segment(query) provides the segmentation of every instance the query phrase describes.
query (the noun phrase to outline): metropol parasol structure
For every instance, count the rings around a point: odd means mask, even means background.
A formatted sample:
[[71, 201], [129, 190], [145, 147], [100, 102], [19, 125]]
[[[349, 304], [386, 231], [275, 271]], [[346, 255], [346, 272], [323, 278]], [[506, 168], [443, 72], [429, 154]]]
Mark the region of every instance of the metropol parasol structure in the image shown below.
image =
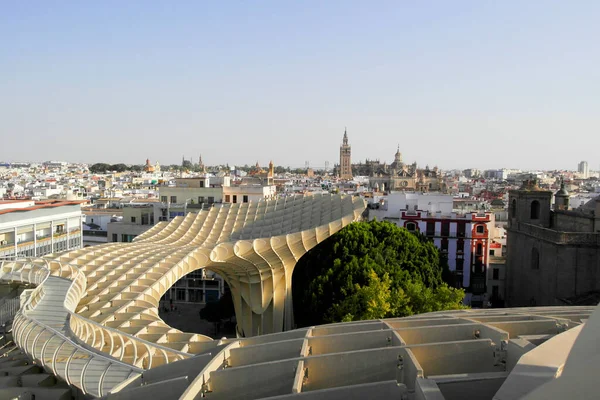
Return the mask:
[[[309, 250], [363, 215], [367, 204], [357, 196], [325, 195], [283, 198], [255, 203], [227, 204], [158, 224], [131, 243], [114, 243], [81, 249], [47, 258], [0, 262], [0, 280], [35, 285], [12, 322], [12, 337], [21, 352], [48, 373], [56, 376], [85, 396], [120, 399], [153, 398], [276, 399], [301, 397], [306, 399], [351, 398], [453, 399], [468, 391], [477, 398], [518, 398], [530, 396], [561, 379], [572, 387], [587, 387], [573, 383], [585, 359], [597, 357], [589, 348], [597, 340], [598, 322], [593, 307], [547, 307], [524, 309], [470, 310], [425, 314], [413, 317], [339, 324], [293, 330], [291, 286], [292, 272], [298, 260]], [[240, 338], [217, 339], [172, 328], [159, 318], [157, 309], [161, 296], [181, 277], [204, 267], [221, 275], [231, 287]], [[0, 373], [6, 362], [18, 360], [13, 352], [0, 359]], [[41, 398], [54, 398], [40, 388], [27, 389]]]

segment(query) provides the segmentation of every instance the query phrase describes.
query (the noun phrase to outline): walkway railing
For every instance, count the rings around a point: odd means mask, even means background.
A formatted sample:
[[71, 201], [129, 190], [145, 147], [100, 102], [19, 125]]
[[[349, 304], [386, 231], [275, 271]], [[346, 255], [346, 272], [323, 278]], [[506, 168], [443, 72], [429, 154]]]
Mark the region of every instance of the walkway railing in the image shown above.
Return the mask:
[[3, 325], [10, 321], [14, 319], [14, 317], [20, 308], [20, 297], [15, 297], [17, 298], [6, 299], [0, 307], [0, 325]]
[[[75, 339], [90, 347], [109, 354], [118, 354], [117, 359], [124, 360], [138, 367], [149, 368], [190, 357], [189, 353], [179, 351], [138, 338], [134, 336], [83, 317], [75, 312], [77, 306], [86, 289], [86, 278], [77, 266], [44, 259], [30, 259], [15, 261], [0, 261], [0, 269], [4, 274], [1, 279], [28, 282], [37, 285], [24, 307], [27, 310], [33, 310], [44, 295], [44, 287], [43, 282], [51, 275], [69, 279], [72, 283], [65, 297], [64, 306], [69, 315], [69, 324]], [[131, 355], [126, 356], [126, 350], [131, 346]], [[6, 265], [11, 267], [7, 270]]]
[[[87, 389], [82, 380], [70, 376], [68, 365], [57, 369], [56, 363], [66, 362], [70, 365], [72, 357], [77, 356], [76, 360], [103, 360], [104, 368], [108, 369], [112, 365], [119, 365], [121, 371], [125, 365], [131, 373], [190, 357], [191, 354], [179, 351], [154, 343], [149, 342], [118, 330], [80, 316], [74, 311], [86, 289], [86, 279], [84, 274], [74, 265], [39, 258], [16, 261], [0, 261], [0, 280], [27, 282], [37, 285], [15, 318], [14, 329], [18, 345], [34, 358], [42, 358], [41, 363], [50, 363], [53, 371], [70, 383], [79, 387], [87, 393], [104, 393], [103, 382], [87, 382]], [[66, 314], [63, 323], [66, 331], [62, 332], [39, 321], [33, 316], [35, 309], [44, 299], [48, 279], [58, 279], [54, 277], [66, 278], [72, 282], [64, 294], [63, 310]], [[63, 343], [48, 359], [43, 349], [58, 335]], [[73, 347], [72, 354], [65, 358], [62, 350], [63, 346]], [[34, 341], [28, 340], [32, 331], [36, 335]], [[44, 343], [39, 343], [37, 338], [43, 338]], [[90, 387], [99, 389], [92, 392]], [[113, 366], [113, 374], [118, 371]], [[79, 370], [79, 374], [86, 372]]]

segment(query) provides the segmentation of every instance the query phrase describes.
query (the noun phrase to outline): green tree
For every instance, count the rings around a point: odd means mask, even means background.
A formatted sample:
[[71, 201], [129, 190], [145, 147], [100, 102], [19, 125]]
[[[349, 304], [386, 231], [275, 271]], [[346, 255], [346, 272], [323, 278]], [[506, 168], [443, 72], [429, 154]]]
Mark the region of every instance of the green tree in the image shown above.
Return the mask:
[[220, 322], [227, 319], [230, 320], [235, 314], [233, 301], [231, 293], [227, 290], [220, 298], [218, 301], [207, 302], [204, 308], [200, 309], [200, 318], [208, 321], [214, 324], [215, 335], [218, 334], [218, 326]]
[[110, 165], [105, 163], [96, 163], [89, 167], [89, 171], [92, 173], [105, 173], [110, 170]]
[[215, 335], [218, 331], [218, 324], [222, 319], [220, 312], [219, 302], [214, 301], [212, 302], [207, 302], [205, 306], [200, 310], [200, 318], [208, 321], [214, 324]]
[[330, 322], [398, 317], [425, 312], [460, 308], [464, 292], [448, 286], [443, 278], [449, 276], [447, 264], [431, 241], [421, 234], [414, 234], [389, 222], [370, 221], [351, 224], [307, 253], [297, 264], [292, 281], [295, 319], [299, 326], [305, 326]]
[[110, 170], [113, 171], [119, 172], [123, 172], [128, 170], [128, 168], [125, 164], [121, 163], [117, 163], [119, 164], [114, 164], [110, 166]]

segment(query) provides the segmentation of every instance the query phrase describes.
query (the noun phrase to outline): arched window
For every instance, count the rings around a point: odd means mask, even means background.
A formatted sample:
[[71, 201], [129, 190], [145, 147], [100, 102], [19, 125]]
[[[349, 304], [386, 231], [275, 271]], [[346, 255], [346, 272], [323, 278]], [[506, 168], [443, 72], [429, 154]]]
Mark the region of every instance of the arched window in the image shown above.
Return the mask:
[[511, 218], [516, 218], [517, 216], [517, 203], [516, 199], [513, 199], [511, 204], [511, 208], [510, 212], [511, 214]]
[[540, 268], [539, 261], [539, 252], [537, 248], [533, 248], [531, 254], [531, 269], [535, 269], [536, 270]]
[[530, 217], [532, 220], [536, 220], [540, 218], [540, 205], [539, 201], [535, 200], [531, 202], [531, 210]]
[[412, 222], [406, 224], [406, 229], [409, 231], [414, 232], [416, 229], [416, 224]]

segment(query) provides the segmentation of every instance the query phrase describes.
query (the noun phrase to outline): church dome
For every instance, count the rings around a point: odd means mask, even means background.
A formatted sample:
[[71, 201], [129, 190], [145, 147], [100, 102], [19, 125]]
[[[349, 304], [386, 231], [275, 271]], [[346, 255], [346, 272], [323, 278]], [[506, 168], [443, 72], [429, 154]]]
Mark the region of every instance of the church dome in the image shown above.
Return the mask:
[[563, 178], [562, 177], [560, 181], [561, 183], [560, 188], [555, 194], [555, 196], [564, 197], [569, 197], [569, 192], [566, 190]]
[[555, 195], [560, 196], [569, 196], [569, 192], [565, 189], [564, 184], [561, 184], [561, 188], [555, 193]]

